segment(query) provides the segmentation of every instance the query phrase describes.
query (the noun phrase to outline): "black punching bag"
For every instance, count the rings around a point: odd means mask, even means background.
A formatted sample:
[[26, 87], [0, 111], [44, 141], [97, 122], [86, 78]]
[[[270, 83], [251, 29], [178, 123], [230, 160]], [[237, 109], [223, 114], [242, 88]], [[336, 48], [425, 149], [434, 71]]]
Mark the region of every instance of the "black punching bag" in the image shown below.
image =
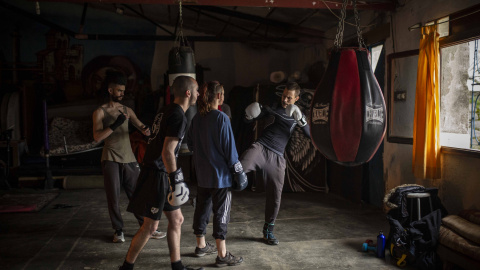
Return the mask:
[[[166, 90], [169, 91], [176, 77], [181, 76], [189, 76], [196, 79], [195, 64], [194, 53], [190, 46], [175, 46], [170, 50], [168, 63], [169, 67], [169, 88]], [[197, 108], [196, 105], [191, 105], [185, 113], [187, 120], [187, 124], [185, 132], [188, 132], [189, 126], [190, 128], [191, 121], [197, 112]], [[188, 142], [186, 137], [182, 142], [181, 148], [180, 152], [188, 152], [187, 142]]]
[[313, 144], [326, 158], [340, 164], [348, 166], [355, 166], [369, 161], [376, 152], [384, 137], [386, 129], [386, 108], [383, 95], [369, 63], [367, 50], [362, 48], [339, 48], [332, 52], [328, 66], [323, 78], [317, 87], [311, 106], [311, 136]]
[[169, 55], [168, 61], [169, 87], [173, 84], [174, 79], [178, 76], [184, 75], [185, 76], [189, 76], [196, 79], [194, 53], [191, 47], [187, 46], [175, 46], [170, 50]]

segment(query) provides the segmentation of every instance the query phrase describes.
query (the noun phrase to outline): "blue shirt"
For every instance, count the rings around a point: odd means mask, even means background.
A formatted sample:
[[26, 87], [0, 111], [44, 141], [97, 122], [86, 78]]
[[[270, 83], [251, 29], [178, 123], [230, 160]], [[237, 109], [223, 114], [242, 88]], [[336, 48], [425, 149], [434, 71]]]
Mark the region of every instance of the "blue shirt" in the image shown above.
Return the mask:
[[205, 188], [227, 188], [232, 186], [232, 179], [231, 168], [238, 160], [238, 155], [232, 130], [229, 118], [225, 113], [217, 110], [212, 110], [202, 117], [200, 113], [196, 114], [192, 120], [190, 128], [187, 135], [189, 148], [193, 153], [193, 157], [195, 164], [198, 186]]

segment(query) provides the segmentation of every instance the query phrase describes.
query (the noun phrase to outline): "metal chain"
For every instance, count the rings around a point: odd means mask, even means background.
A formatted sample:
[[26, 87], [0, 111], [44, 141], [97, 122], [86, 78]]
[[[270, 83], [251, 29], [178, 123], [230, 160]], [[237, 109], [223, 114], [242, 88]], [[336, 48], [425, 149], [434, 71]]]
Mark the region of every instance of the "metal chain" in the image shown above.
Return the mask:
[[174, 43], [175, 43], [175, 46], [180, 47], [182, 44], [188, 46], [187, 41], [183, 34], [183, 22], [182, 5], [182, 1], [179, 1], [179, 30]]
[[353, 0], [354, 12], [355, 19], [357, 32], [357, 37], [360, 49], [361, 48], [367, 48], [364, 42], [361, 29], [360, 28], [360, 22], [357, 7], [356, 2], [358, 1], [354, 0]]
[[335, 49], [339, 49], [342, 45], [343, 39], [344, 26], [346, 14], [346, 8], [348, 0], [343, 0], [341, 12], [341, 16], [340, 20], [338, 24], [337, 32], [334, 43], [334, 47]]

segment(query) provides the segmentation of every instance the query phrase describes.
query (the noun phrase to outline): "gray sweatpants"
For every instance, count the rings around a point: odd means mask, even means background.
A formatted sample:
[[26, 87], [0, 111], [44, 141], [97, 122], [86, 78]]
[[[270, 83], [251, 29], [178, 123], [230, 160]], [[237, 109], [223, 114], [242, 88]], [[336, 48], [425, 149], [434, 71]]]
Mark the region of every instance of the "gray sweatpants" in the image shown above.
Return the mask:
[[[129, 200], [134, 192], [138, 176], [140, 172], [140, 168], [137, 162], [127, 163], [119, 163], [111, 161], [103, 161], [102, 166], [104, 178], [104, 186], [107, 198], [109, 215], [110, 217], [113, 229], [118, 230], [123, 229], [124, 226], [120, 208], [120, 195], [121, 187], [123, 187]], [[144, 222], [141, 216], [135, 215], [140, 225]]]
[[280, 206], [285, 174], [286, 162], [284, 157], [270, 150], [261, 144], [257, 142], [249, 147], [241, 156], [240, 161], [245, 173], [263, 168], [264, 174], [263, 183], [266, 193], [265, 222], [274, 223], [279, 211]]

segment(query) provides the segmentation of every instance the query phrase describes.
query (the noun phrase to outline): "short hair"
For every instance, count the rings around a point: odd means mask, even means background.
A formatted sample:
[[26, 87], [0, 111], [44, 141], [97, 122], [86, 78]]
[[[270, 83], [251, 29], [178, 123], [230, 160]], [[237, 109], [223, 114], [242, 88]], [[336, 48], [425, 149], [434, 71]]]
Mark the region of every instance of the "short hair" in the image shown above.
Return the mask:
[[175, 97], [185, 97], [185, 94], [187, 90], [192, 90], [195, 85], [195, 81], [196, 80], [189, 76], [187, 76], [182, 75], [175, 78], [173, 83], [172, 86], [172, 92]]
[[295, 91], [295, 96], [299, 96], [300, 95], [301, 87], [295, 82], [288, 82], [286, 85], [286, 89], [289, 91]]
[[127, 83], [127, 79], [125, 75], [121, 72], [113, 70], [107, 70], [105, 74], [105, 78], [104, 82], [107, 89], [114, 86], [115, 85], [126, 85]]

